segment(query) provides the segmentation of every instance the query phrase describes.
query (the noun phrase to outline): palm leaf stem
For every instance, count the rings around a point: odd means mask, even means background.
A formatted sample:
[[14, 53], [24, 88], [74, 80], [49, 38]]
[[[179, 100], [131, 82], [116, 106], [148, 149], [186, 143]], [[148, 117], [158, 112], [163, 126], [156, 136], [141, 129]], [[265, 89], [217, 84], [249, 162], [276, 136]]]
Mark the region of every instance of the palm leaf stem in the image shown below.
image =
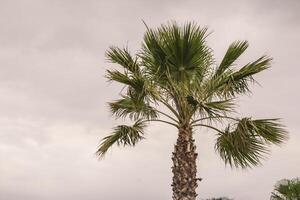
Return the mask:
[[173, 121], [177, 123], [179, 123], [179, 121], [167, 114], [158, 110], [156, 110], [156, 112], [161, 114], [167, 117]]
[[207, 117], [195, 120], [190, 123], [193, 124], [203, 120], [212, 119], [216, 119], [220, 118], [229, 119], [236, 121], [238, 121], [240, 120], [232, 117], [224, 116], [217, 116], [215, 117]]
[[169, 104], [168, 103], [167, 101], [162, 98], [158, 99], [158, 101], [162, 103], [164, 105], [176, 116], [179, 121], [181, 121], [181, 119], [179, 115], [175, 109]]
[[201, 126], [209, 128], [214, 130], [220, 133], [225, 133], [219, 129], [216, 128], [212, 126], [203, 124], [194, 124], [196, 125], [192, 125], [192, 127]]
[[157, 119], [151, 119], [147, 120], [143, 120], [140, 122], [160, 122], [168, 124], [174, 126], [174, 127], [178, 128], [180, 127], [176, 124], [168, 121]]

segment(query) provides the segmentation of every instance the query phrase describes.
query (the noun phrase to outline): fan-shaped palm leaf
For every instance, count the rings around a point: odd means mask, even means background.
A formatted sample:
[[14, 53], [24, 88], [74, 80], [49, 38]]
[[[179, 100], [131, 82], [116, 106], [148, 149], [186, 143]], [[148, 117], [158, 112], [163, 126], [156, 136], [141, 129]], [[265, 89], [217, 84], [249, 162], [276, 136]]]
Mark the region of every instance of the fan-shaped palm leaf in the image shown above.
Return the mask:
[[224, 131], [219, 133], [215, 147], [216, 150], [224, 161], [232, 166], [240, 167], [244, 168], [254, 166], [259, 164], [261, 160], [268, 152], [267, 144], [279, 144], [287, 139], [286, 132], [278, 122], [277, 124], [278, 119], [268, 119], [252, 120], [249, 118], [243, 118], [237, 123], [233, 126], [228, 126]]
[[136, 145], [137, 142], [144, 138], [143, 136], [144, 134], [145, 123], [143, 121], [139, 120], [132, 125], [133, 126], [121, 125], [117, 126], [114, 130], [112, 134], [106, 137], [104, 137], [101, 143], [97, 152], [97, 155], [102, 156], [103, 156], [112, 145], [116, 143], [118, 145], [122, 145], [126, 146], [127, 145], [132, 146]]

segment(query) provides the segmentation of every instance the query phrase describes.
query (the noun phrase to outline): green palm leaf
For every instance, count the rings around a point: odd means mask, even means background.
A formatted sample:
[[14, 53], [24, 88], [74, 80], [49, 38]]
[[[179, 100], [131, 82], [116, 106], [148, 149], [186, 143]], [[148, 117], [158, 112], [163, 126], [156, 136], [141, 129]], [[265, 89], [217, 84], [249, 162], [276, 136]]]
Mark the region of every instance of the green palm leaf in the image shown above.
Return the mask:
[[248, 47], [249, 46], [247, 41], [237, 41], [233, 43], [229, 46], [229, 47], [221, 63], [217, 69], [215, 75], [217, 76], [221, 74], [229, 68], [244, 52]]
[[122, 125], [118, 125], [118, 126], [114, 128], [114, 130], [112, 134], [103, 138], [102, 142], [101, 142], [97, 151], [96, 154], [101, 157], [104, 156], [104, 155], [113, 144], [122, 145], [124, 145], [135, 146], [137, 142], [144, 138], [143, 136], [144, 134], [145, 123], [143, 121], [139, 120], [138, 119], [132, 126]]
[[224, 99], [226, 100], [214, 101], [210, 101], [206, 103], [202, 103], [200, 106], [200, 112], [206, 112], [207, 114], [207, 116], [214, 116], [223, 115], [230, 112], [233, 112], [234, 110], [235, 105], [233, 99]]
[[202, 28], [194, 24], [190, 23], [187, 24], [182, 28], [174, 22], [173, 24], [163, 25], [157, 29], [148, 29], [144, 37], [143, 51], [139, 54], [143, 61], [143, 64], [150, 73], [154, 79], [162, 83], [168, 83], [169, 78], [176, 82], [183, 82], [187, 83], [194, 82], [200, 82], [203, 78], [207, 71], [207, 69], [213, 62], [211, 49], [206, 44], [205, 39], [207, 36], [207, 28]]
[[260, 160], [265, 157], [266, 153], [267, 155], [269, 151], [267, 144], [280, 144], [287, 139], [287, 134], [282, 125], [278, 123], [278, 119], [268, 119], [252, 120], [249, 118], [242, 118], [238, 123], [233, 126], [235, 127], [228, 126], [224, 132], [219, 132], [215, 147], [216, 150], [224, 161], [231, 166], [240, 167], [244, 168], [254, 166], [260, 164]]
[[123, 96], [123, 98], [110, 103], [109, 104], [111, 112], [112, 113], [116, 116], [125, 118], [125, 117], [129, 116], [130, 119], [132, 119], [136, 120], [140, 118], [144, 118], [148, 119], [153, 118], [157, 118], [157, 113], [155, 109], [148, 104], [141, 100], [137, 99], [133, 99], [127, 96]]
[[119, 64], [121, 66], [133, 73], [139, 73], [140, 70], [137, 62], [137, 58], [133, 58], [129, 52], [128, 49], [121, 49], [117, 47], [110, 47], [110, 49], [106, 52], [106, 56], [110, 62]]
[[203, 87], [205, 92], [204, 93], [205, 99], [210, 98], [214, 96], [223, 97], [235, 97], [239, 94], [244, 94], [250, 91], [249, 84], [255, 82], [253, 75], [258, 73], [269, 68], [270, 67], [270, 63], [272, 59], [265, 56], [263, 56], [255, 61], [247, 64], [240, 69], [236, 71], [232, 71], [232, 70], [224, 72], [217, 76], [213, 76], [204, 83]]

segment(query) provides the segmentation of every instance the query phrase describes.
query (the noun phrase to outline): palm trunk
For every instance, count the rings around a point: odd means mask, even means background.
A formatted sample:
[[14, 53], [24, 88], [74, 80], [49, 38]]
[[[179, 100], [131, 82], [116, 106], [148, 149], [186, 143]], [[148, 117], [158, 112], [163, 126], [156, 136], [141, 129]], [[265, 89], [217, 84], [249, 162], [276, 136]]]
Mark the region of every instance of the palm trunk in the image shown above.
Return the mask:
[[196, 161], [197, 157], [196, 148], [193, 137], [192, 133], [192, 129], [189, 127], [184, 127], [179, 129], [178, 137], [177, 142], [175, 146], [172, 159], [173, 161], [173, 168], [172, 166], [173, 178], [172, 188], [173, 192], [173, 200], [195, 200], [197, 195], [196, 193], [197, 183], [196, 172], [197, 174]]

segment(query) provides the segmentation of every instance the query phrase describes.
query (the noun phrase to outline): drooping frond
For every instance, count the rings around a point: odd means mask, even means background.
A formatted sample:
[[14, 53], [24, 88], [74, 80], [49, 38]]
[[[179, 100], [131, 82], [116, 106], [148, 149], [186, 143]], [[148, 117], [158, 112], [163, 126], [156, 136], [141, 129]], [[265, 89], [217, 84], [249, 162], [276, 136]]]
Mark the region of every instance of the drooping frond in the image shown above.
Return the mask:
[[249, 118], [242, 118], [234, 127], [228, 126], [224, 131], [219, 133], [218, 136], [215, 147], [216, 150], [224, 161], [231, 166], [240, 167], [244, 168], [254, 166], [260, 164], [260, 160], [264, 158], [269, 151], [268, 144], [274, 144], [278, 145], [282, 143], [287, 137], [287, 133], [279, 123], [277, 119], [268, 119], [252, 120]]
[[215, 74], [217, 76], [219, 75], [228, 69], [244, 52], [248, 47], [248, 42], [246, 41], [237, 41], [233, 43], [229, 46], [229, 47], [221, 63], [218, 67]]
[[143, 121], [139, 120], [133, 124], [133, 126], [122, 125], [118, 125], [118, 126], [114, 128], [114, 130], [112, 134], [108, 136], [103, 138], [102, 142], [101, 142], [97, 151], [96, 154], [101, 157], [105, 155], [109, 148], [113, 146], [114, 144], [127, 146], [132, 146], [136, 145], [136, 143], [142, 139], [143, 139], [145, 125]]
[[283, 126], [279, 123], [279, 119], [267, 119], [251, 120], [247, 117], [247, 127], [248, 125], [250, 132], [252, 129], [252, 133], [263, 139], [266, 143], [278, 145], [282, 144], [284, 141], [288, 139], [288, 136], [286, 131]]
[[147, 103], [141, 100], [137, 99], [132, 99], [131, 97], [127, 96], [123, 96], [123, 98], [110, 103], [109, 104], [111, 112], [112, 113], [117, 117], [124, 117], [129, 116], [130, 119], [132, 119], [136, 120], [140, 118], [148, 118], [146, 119], [153, 118], [157, 118], [157, 114], [156, 110]]
[[258, 165], [263, 157], [263, 155], [267, 153], [267, 150], [262, 141], [254, 137], [234, 132], [230, 132], [229, 128], [224, 131], [224, 133], [220, 133], [215, 146], [216, 149], [219, 153], [221, 157], [225, 162], [231, 166], [240, 167], [244, 168]]

